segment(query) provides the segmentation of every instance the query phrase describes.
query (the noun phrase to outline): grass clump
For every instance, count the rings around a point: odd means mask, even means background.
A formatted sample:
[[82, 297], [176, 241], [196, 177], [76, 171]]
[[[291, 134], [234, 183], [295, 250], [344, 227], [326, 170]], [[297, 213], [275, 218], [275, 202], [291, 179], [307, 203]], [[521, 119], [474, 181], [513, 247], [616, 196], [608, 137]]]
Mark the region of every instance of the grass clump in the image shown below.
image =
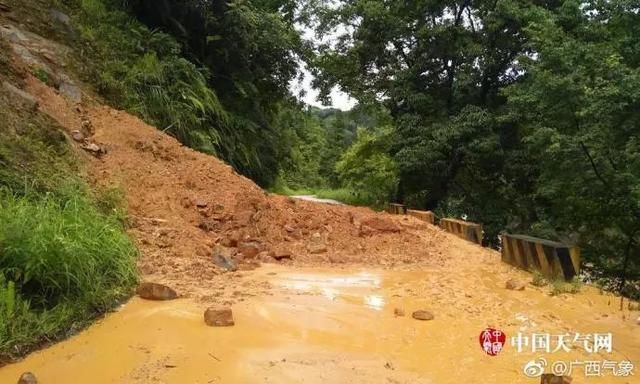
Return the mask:
[[537, 287], [543, 287], [548, 285], [549, 283], [548, 281], [540, 271], [536, 270], [532, 271], [533, 276], [531, 284]]
[[34, 198], [14, 195], [7, 191], [0, 193], [0, 257], [0, 288], [3, 292], [0, 309], [4, 316], [0, 323], [0, 351], [4, 354], [21, 354], [35, 343], [65, 335], [67, 331], [76, 329], [98, 313], [105, 312], [130, 293], [130, 289], [136, 280], [134, 262], [136, 251], [115, 217], [103, 215], [86, 196], [78, 196], [62, 202], [50, 197]]
[[551, 296], [555, 296], [568, 293], [569, 294], [575, 294], [580, 292], [584, 283], [576, 276], [569, 282], [567, 282], [561, 278], [556, 279], [551, 283], [552, 288], [551, 293], [550, 291]]

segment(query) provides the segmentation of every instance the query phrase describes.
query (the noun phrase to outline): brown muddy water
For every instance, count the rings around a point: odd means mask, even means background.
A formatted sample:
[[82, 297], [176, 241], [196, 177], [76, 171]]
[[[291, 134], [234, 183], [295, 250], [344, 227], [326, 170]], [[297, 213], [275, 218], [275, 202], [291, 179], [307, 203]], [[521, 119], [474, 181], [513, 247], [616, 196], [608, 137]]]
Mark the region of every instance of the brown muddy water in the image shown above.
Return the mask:
[[[526, 363], [543, 357], [548, 362], [547, 373], [552, 362], [618, 361], [629, 360], [636, 365], [640, 364], [640, 326], [636, 322], [640, 312], [619, 311], [617, 298], [586, 286], [580, 294], [551, 296], [543, 289], [529, 286], [523, 291], [506, 291], [502, 275], [466, 273], [461, 276], [445, 276], [429, 269], [385, 270], [350, 268], [290, 268], [278, 266], [265, 266], [249, 274], [252, 280], [269, 282], [271, 289], [265, 294], [250, 296], [233, 306], [236, 326], [224, 328], [207, 327], [203, 320], [204, 304], [188, 299], [154, 302], [133, 298], [119, 310], [74, 337], [32, 354], [20, 362], [0, 369], [0, 383], [15, 383], [23, 371], [34, 371], [41, 384], [62, 383], [462, 383], [538, 383], [540, 378], [527, 378], [522, 371]], [[538, 334], [612, 333], [612, 352], [590, 353], [578, 342], [568, 351], [549, 353], [524, 348], [519, 353], [509, 340], [519, 332], [525, 335]], [[479, 343], [480, 332], [488, 326], [505, 331], [508, 339], [503, 351], [494, 357], [484, 354]], [[635, 368], [632, 376], [614, 376], [611, 370], [589, 378], [581, 367], [572, 373], [574, 383], [640, 383], [640, 373]], [[410, 314], [417, 309], [429, 309], [436, 318], [431, 321], [417, 321]], [[404, 310], [406, 316], [395, 316], [395, 308]]]

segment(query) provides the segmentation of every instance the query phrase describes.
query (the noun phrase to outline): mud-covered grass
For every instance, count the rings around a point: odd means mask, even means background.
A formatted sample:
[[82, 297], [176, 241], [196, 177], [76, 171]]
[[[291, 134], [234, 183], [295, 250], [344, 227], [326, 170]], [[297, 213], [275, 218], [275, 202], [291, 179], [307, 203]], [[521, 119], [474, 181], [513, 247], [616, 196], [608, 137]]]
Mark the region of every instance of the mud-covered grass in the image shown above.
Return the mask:
[[136, 281], [135, 260], [137, 251], [123, 228], [123, 210], [117, 190], [93, 193], [78, 175], [81, 171], [74, 153], [61, 130], [51, 119], [40, 113], [26, 110], [0, 87], [0, 208], [0, 365], [20, 356], [45, 343], [70, 335], [129, 295]]

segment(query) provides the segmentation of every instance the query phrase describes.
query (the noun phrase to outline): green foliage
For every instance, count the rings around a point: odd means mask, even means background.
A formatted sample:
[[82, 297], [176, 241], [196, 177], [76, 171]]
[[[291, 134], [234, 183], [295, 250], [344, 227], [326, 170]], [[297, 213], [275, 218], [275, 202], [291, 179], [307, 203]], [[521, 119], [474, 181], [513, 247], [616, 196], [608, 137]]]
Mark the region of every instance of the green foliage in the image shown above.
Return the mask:
[[109, 189], [94, 195], [83, 181], [75, 176], [78, 172], [72, 152], [58, 126], [45, 115], [25, 110], [11, 103], [6, 94], [0, 90], [0, 137], [0, 258], [0, 362], [13, 359], [46, 342], [72, 334], [97, 315], [110, 309], [119, 301], [127, 297], [136, 280], [135, 264], [136, 250], [123, 228], [125, 214], [117, 189]]
[[359, 129], [355, 143], [342, 155], [336, 166], [336, 170], [343, 184], [353, 190], [372, 196], [375, 200], [377, 205], [383, 205], [395, 191], [398, 179], [396, 164], [388, 154], [391, 144], [392, 130], [384, 129], [375, 134], [370, 133], [363, 129]]
[[547, 280], [541, 272], [537, 270], [533, 270], [535, 271], [532, 271], [533, 278], [531, 284], [537, 287], [543, 287], [549, 284]]
[[170, 35], [157, 31], [148, 29], [106, 0], [85, 0], [80, 2], [77, 13], [78, 27], [86, 49], [82, 50], [82, 61], [88, 64], [82, 68], [87, 80], [95, 84], [99, 92], [111, 102], [138, 115], [146, 121], [173, 135], [186, 144], [204, 152], [215, 153], [221, 144], [221, 137], [228, 128], [228, 116], [214, 92], [208, 85], [208, 72], [197, 67], [180, 56], [180, 46]]
[[555, 296], [563, 294], [575, 294], [580, 292], [584, 283], [580, 279], [576, 277], [571, 282], [567, 282], [563, 279], [556, 279], [551, 282], [552, 289], [550, 292], [550, 296]]
[[[524, 233], [580, 245], [584, 259], [603, 276], [618, 276], [618, 289], [629, 296], [636, 285], [624, 282], [640, 278], [640, 146], [637, 139], [640, 122], [640, 35], [637, 2], [566, 1], [548, 2], [526, 1], [447, 1], [383, 3], [371, 0], [357, 0], [330, 6], [312, 8], [318, 17], [309, 19], [318, 33], [338, 32], [337, 44], [318, 44], [318, 56], [311, 62], [325, 96], [337, 84], [361, 101], [378, 102], [388, 107], [396, 128], [395, 140], [389, 152], [397, 162], [400, 178], [397, 198], [407, 204], [483, 223], [489, 243], [497, 247], [499, 231]], [[347, 23], [349, 28], [336, 28]]]

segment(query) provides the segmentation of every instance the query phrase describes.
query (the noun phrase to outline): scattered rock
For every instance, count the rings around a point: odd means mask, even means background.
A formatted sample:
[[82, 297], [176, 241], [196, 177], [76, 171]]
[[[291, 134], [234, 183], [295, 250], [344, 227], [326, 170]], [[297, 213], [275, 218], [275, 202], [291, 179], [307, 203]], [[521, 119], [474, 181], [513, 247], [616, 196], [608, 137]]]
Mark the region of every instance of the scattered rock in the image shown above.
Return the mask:
[[234, 322], [231, 308], [225, 307], [209, 307], [204, 313], [204, 319], [205, 323], [209, 326], [214, 326], [218, 327], [227, 326], [233, 326]]
[[412, 313], [412, 317], [417, 320], [421, 320], [425, 321], [428, 320], [432, 320], [434, 319], [434, 315], [430, 312], [425, 310], [417, 310]]
[[95, 143], [86, 143], [82, 145], [81, 144], [81, 148], [93, 155], [97, 157], [101, 156], [107, 152], [105, 148]]
[[3, 84], [3, 88], [14, 96], [16, 96], [11, 98], [16, 100], [28, 109], [34, 111], [38, 109], [39, 104], [36, 98], [20, 89], [9, 83], [5, 81]]
[[220, 245], [216, 245], [213, 250], [213, 262], [219, 267], [229, 271], [237, 271], [237, 266], [233, 259], [235, 252], [234, 248], [228, 248]]
[[295, 231], [295, 228], [293, 226], [286, 224], [283, 228], [289, 233], [291, 233]]
[[546, 374], [542, 374], [540, 384], [569, 384], [572, 382], [572, 378], [569, 376], [557, 376], [553, 374], [548, 373]]
[[397, 317], [401, 317], [405, 316], [405, 311], [403, 309], [399, 308], [395, 308], [394, 311], [394, 315]]
[[327, 251], [327, 247], [323, 238], [321, 234], [317, 232], [312, 235], [312, 236], [308, 244], [307, 245], [307, 250], [312, 254], [314, 254], [323, 253]]
[[512, 290], [521, 291], [525, 289], [525, 283], [516, 279], [510, 279], [505, 283], [506, 289]]
[[71, 82], [63, 80], [60, 84], [58, 89], [61, 94], [68, 99], [76, 103], [80, 103], [82, 100], [82, 93], [79, 87]]
[[137, 288], [136, 293], [142, 298], [149, 300], [171, 300], [177, 298], [177, 293], [172, 289], [162, 284], [150, 282], [142, 282]]
[[255, 258], [264, 248], [262, 244], [256, 241], [243, 241], [238, 243], [237, 247], [239, 252], [243, 254], [245, 258]]
[[56, 9], [51, 9], [50, 11], [50, 15], [53, 20], [57, 22], [59, 22], [67, 26], [71, 25], [70, 24], [70, 17], [66, 14]]
[[71, 133], [71, 135], [74, 141], [78, 142], [82, 142], [85, 140], [85, 136], [81, 131], [77, 130], [73, 130]]
[[17, 384], [36, 384], [39, 382], [38, 381], [35, 375], [31, 372], [24, 372], [20, 377]]

